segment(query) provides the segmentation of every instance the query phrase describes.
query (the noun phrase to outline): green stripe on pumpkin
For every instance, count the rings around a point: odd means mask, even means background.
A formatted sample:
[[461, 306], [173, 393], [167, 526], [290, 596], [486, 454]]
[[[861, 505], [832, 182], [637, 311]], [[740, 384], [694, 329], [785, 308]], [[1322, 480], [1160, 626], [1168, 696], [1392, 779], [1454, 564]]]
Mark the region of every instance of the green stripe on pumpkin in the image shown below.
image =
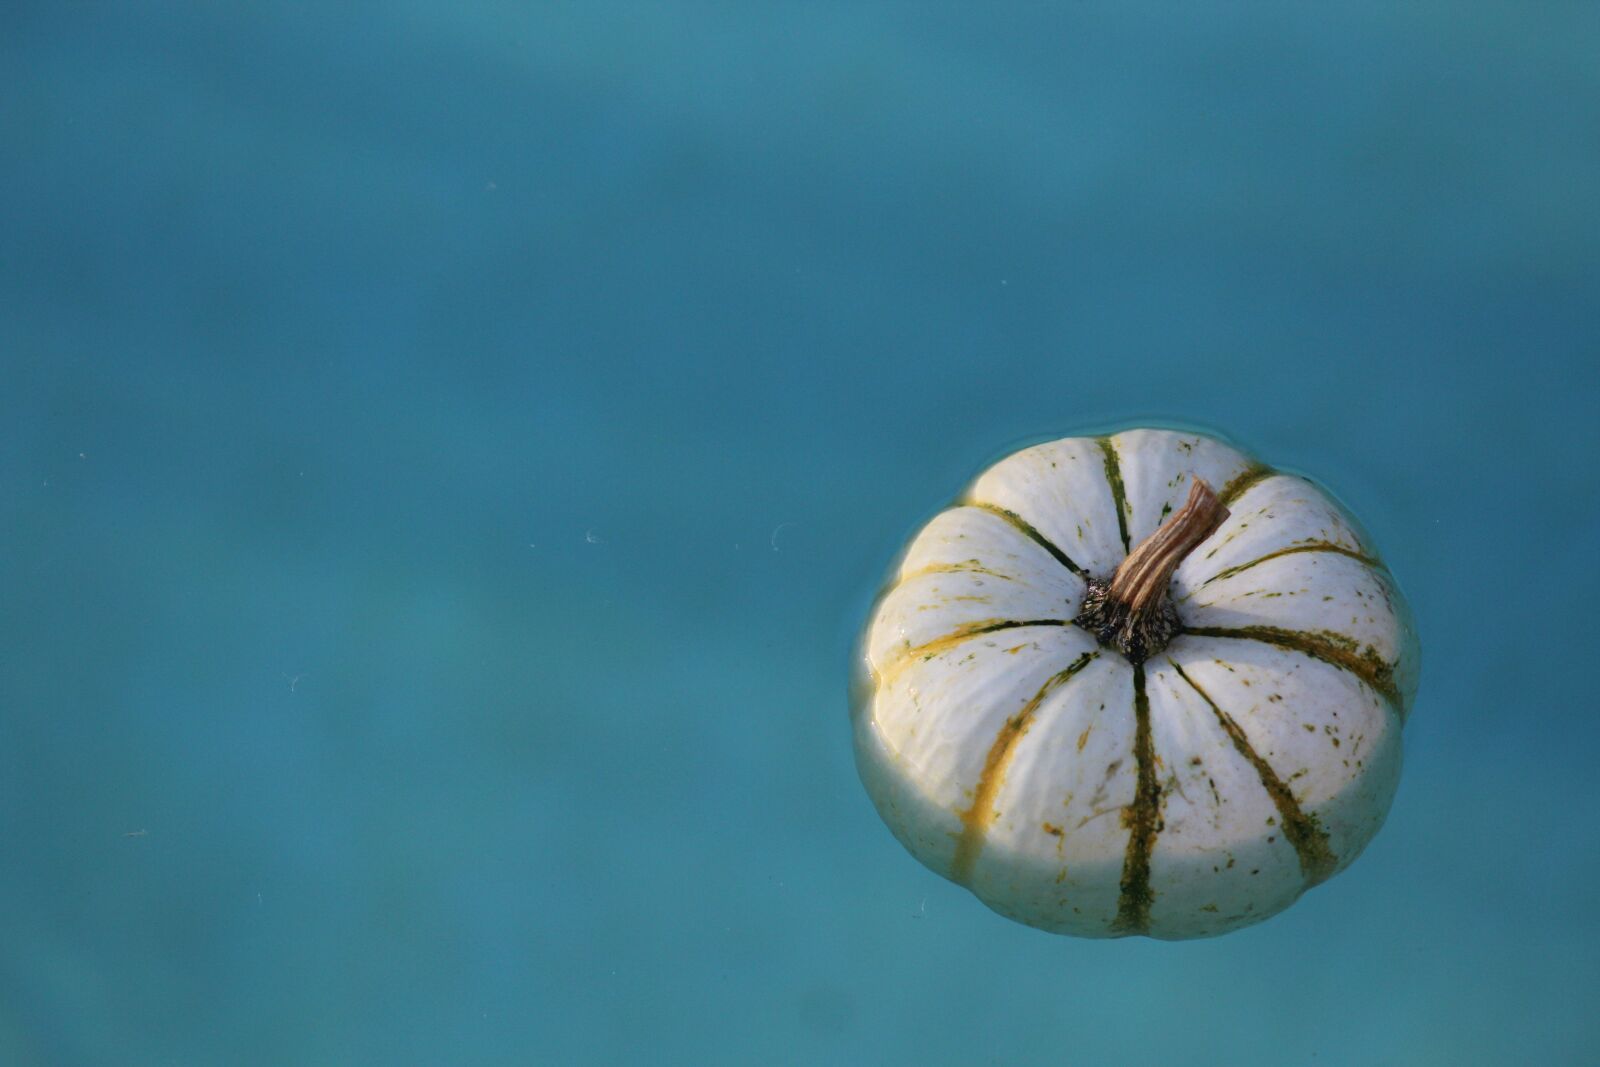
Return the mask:
[[1001, 518], [1048, 552], [1056, 561], [1081, 578], [1087, 577], [1086, 572], [1058, 547], [1024, 519], [1014, 512], [994, 504], [969, 499], [961, 505], [980, 509]]
[[1383, 660], [1371, 645], [1364, 647], [1348, 636], [1327, 631], [1302, 632], [1264, 625], [1253, 625], [1233, 628], [1184, 626], [1183, 632], [1188, 635], [1258, 641], [1306, 655], [1350, 672], [1386, 699], [1398, 713], [1404, 712], [1393, 674], [1394, 665]]
[[1176, 672], [1210, 707], [1239, 754], [1254, 767], [1265, 789], [1277, 809], [1284, 834], [1296, 852], [1307, 887], [1316, 885], [1330, 877], [1338, 863], [1328, 843], [1328, 838], [1313, 815], [1303, 811], [1287, 786], [1272, 767], [1253, 749], [1242, 729], [1177, 663], [1169, 658], [1168, 662]]
[[1126, 499], [1125, 486], [1120, 470], [1120, 461], [1112, 441], [1106, 437], [1100, 437], [1095, 439], [1102, 452], [1105, 473], [1112, 495], [1114, 508], [1118, 519], [1119, 533], [1124, 553], [1131, 552], [1131, 547], [1128, 526], [1128, 507]]
[[1134, 753], [1137, 765], [1137, 781], [1134, 799], [1122, 812], [1123, 825], [1130, 830], [1121, 880], [1118, 911], [1111, 928], [1117, 935], [1148, 934], [1150, 912], [1153, 896], [1150, 887], [1150, 858], [1161, 827], [1161, 787], [1156, 775], [1155, 756], [1143, 664], [1135, 664], [1133, 677], [1135, 722]]
[[1050, 693], [1068, 681], [1099, 655], [1096, 651], [1081, 655], [1065, 669], [1050, 677], [1021, 710], [1006, 720], [992, 744], [973, 794], [972, 807], [958, 814], [963, 826], [954, 855], [950, 877], [959, 884], [968, 885], [988, 831], [998, 813], [994, 807], [1008, 765], [1019, 741], [1031, 726], [1037, 709]]
[[1224, 506], [1229, 506], [1248, 489], [1275, 472], [1272, 467], [1256, 462], [1228, 482], [1218, 493], [1219, 499]]
[[1327, 542], [1313, 542], [1290, 546], [1271, 552], [1247, 562], [1226, 568], [1201, 583], [1202, 586], [1231, 577], [1266, 561], [1295, 553], [1320, 552], [1340, 554], [1356, 560], [1376, 569], [1383, 569], [1383, 565], [1379, 560], [1343, 546]]
[[927, 660], [969, 639], [1010, 629], [1029, 627], [1063, 627], [1075, 625], [1072, 620], [1060, 619], [1016, 620], [998, 620], [990, 619], [966, 624], [949, 633], [903, 650], [875, 669], [875, 677], [880, 683], [896, 675], [915, 659]]

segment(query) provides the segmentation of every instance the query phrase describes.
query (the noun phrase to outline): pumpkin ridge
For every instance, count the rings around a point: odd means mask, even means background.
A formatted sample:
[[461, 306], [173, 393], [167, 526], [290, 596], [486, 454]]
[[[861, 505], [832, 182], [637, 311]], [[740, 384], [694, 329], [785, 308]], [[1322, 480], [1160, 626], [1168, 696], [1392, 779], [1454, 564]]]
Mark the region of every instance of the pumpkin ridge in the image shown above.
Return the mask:
[[952, 862], [950, 878], [959, 884], [968, 885], [989, 828], [997, 814], [992, 804], [1003, 782], [1006, 769], [1018, 743], [1031, 726], [1038, 707], [1049, 694], [1073, 677], [1100, 654], [1096, 651], [1083, 653], [1065, 669], [1047, 679], [1041, 688], [1017, 713], [1006, 720], [992, 744], [974, 790], [972, 807], [957, 814], [963, 825]]
[[1120, 885], [1118, 911], [1110, 929], [1119, 934], [1148, 934], [1149, 916], [1153, 897], [1150, 887], [1150, 860], [1162, 823], [1160, 812], [1162, 790], [1156, 775], [1155, 758], [1143, 664], [1135, 662], [1133, 676], [1135, 723], [1134, 753], [1137, 765], [1137, 784], [1133, 802], [1123, 810], [1123, 821], [1130, 831]]
[[1384, 661], [1369, 645], [1363, 650], [1356, 641], [1344, 635], [1327, 631], [1305, 632], [1264, 625], [1252, 625], [1234, 628], [1185, 626], [1182, 631], [1188, 635], [1258, 641], [1300, 653], [1350, 672], [1387, 700], [1395, 710], [1404, 716], [1404, 709], [1393, 676], [1393, 665]]
[[1228, 567], [1202, 582], [1185, 596], [1186, 600], [1204, 586], [1235, 575], [1272, 559], [1292, 554], [1306, 552], [1328, 552], [1347, 556], [1377, 570], [1385, 570], [1380, 560], [1344, 546], [1328, 542], [1312, 542], [1280, 548], [1244, 563]]
[[961, 502], [959, 506], [973, 507], [987, 512], [1001, 518], [1044, 549], [1059, 563], [1080, 578], [1087, 578], [1086, 572], [1065, 553], [1032, 525], [1015, 512], [992, 503], [968, 499]]
[[1120, 470], [1120, 460], [1111, 439], [1107, 437], [1099, 437], [1095, 439], [1103, 454], [1105, 474], [1112, 494], [1113, 504], [1117, 517], [1120, 537], [1125, 554], [1131, 551], [1129, 532], [1125, 486]]
[[1329, 847], [1327, 834], [1318, 823], [1315, 815], [1303, 811], [1287, 786], [1268, 762], [1256, 752], [1241, 728], [1170, 656], [1168, 661], [1180, 678], [1190, 686], [1213, 711], [1220, 725], [1240, 755], [1254, 767], [1263, 785], [1278, 811], [1284, 833], [1296, 852], [1308, 888], [1316, 885], [1330, 877], [1337, 865], [1337, 858]]

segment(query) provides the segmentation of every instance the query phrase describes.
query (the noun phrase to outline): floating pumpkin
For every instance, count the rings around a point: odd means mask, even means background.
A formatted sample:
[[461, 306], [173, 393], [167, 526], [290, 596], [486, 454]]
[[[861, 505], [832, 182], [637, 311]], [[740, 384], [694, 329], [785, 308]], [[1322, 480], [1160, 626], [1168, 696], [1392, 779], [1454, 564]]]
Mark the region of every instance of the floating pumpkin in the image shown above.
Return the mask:
[[1265, 919], [1347, 866], [1381, 827], [1401, 770], [1401, 731], [1414, 692], [1418, 653], [1401, 592], [1354, 521], [1324, 492], [1303, 477], [1272, 470], [1213, 436], [1143, 428], [1103, 437], [1067, 438], [1017, 451], [983, 473], [960, 501], [931, 520], [912, 540], [865, 627], [854, 721], [858, 769], [882, 818], [913, 856], [1012, 919], [1063, 935], [1181, 939], [1216, 935]]

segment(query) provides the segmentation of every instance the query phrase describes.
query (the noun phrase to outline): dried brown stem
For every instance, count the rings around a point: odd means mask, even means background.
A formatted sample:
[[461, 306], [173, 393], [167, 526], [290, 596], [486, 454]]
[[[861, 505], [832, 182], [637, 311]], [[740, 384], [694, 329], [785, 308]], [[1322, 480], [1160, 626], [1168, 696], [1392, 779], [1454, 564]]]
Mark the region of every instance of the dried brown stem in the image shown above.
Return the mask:
[[1212, 534], [1230, 514], [1206, 481], [1194, 479], [1185, 505], [1129, 553], [1108, 582], [1092, 578], [1077, 623], [1094, 633], [1102, 643], [1117, 649], [1132, 662], [1140, 662], [1161, 650], [1177, 631], [1179, 623], [1167, 592], [1172, 576], [1185, 557]]

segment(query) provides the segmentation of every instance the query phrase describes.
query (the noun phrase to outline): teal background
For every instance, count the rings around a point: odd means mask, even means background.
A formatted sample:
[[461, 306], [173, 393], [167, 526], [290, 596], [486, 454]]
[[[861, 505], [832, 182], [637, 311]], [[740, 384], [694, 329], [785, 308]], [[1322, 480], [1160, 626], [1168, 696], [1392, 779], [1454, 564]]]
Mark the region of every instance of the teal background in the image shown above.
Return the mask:
[[[22, 1065], [547, 1064], [1600, 1064], [1595, 652], [1600, 421], [1600, 7], [1582, 3], [1242, 4], [22, 3], [0, 11], [0, 1063]], [[913, 862], [882, 826], [854, 775], [845, 706], [850, 645], [883, 570], [907, 535], [986, 464], [1024, 439], [1154, 418], [1207, 425], [1334, 488], [1369, 528], [1412, 601], [1425, 653], [1404, 778], [1390, 822], [1356, 866], [1268, 923], [1209, 942], [1076, 942], [1012, 925]]]

